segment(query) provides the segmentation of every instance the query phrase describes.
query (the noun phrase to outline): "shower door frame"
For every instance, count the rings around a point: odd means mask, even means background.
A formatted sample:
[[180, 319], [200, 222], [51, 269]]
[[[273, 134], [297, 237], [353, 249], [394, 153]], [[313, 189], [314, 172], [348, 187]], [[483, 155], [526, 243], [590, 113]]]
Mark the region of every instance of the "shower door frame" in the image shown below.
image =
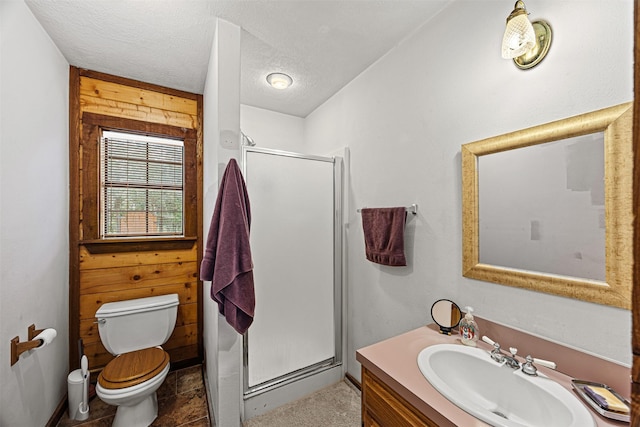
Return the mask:
[[[328, 157], [304, 154], [267, 148], [260, 148], [253, 146], [242, 146], [242, 171], [246, 180], [247, 174], [247, 154], [251, 152], [270, 155], [333, 163], [333, 259], [334, 327], [334, 356], [300, 369], [288, 373], [253, 386], [249, 386], [249, 341], [248, 332], [243, 335], [243, 396], [245, 400], [280, 387], [342, 365], [343, 349], [343, 273], [342, 269], [343, 249], [343, 158], [335, 156]], [[249, 187], [250, 182], [246, 182]]]

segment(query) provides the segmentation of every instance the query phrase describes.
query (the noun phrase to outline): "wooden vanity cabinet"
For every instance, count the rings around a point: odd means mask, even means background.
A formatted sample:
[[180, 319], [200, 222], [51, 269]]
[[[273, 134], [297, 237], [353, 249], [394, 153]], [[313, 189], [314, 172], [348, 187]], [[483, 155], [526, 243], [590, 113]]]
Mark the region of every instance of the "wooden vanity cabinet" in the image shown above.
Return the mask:
[[423, 414], [414, 407], [369, 370], [362, 366], [362, 423], [363, 427], [438, 427], [438, 425]]
[[[356, 351], [356, 360], [361, 364], [362, 412], [362, 425], [366, 427], [433, 427], [449, 427], [488, 426], [488, 424], [461, 409], [447, 399], [429, 384], [419, 368], [417, 359], [422, 349], [435, 345], [459, 343], [459, 336], [449, 336], [439, 333], [439, 328], [432, 324], [389, 338]], [[520, 349], [525, 353], [532, 349], [542, 357], [551, 358], [568, 372], [546, 370], [548, 376], [571, 392], [571, 378], [585, 378], [607, 384], [629, 397], [631, 389], [629, 381], [631, 373], [629, 367], [519, 331], [476, 317], [480, 329], [489, 336], [500, 337], [500, 341], [518, 343], [530, 350]], [[617, 427], [620, 422], [594, 415], [594, 420], [598, 426]], [[484, 350], [491, 350], [486, 343], [478, 343]], [[640, 427], [637, 422], [633, 427]]]

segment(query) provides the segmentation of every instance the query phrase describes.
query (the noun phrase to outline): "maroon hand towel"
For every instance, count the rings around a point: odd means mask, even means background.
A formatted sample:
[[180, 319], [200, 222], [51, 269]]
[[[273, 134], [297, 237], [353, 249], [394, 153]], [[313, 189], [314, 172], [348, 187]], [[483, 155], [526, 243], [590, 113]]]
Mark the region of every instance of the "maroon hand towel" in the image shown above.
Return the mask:
[[200, 279], [212, 282], [211, 297], [218, 303], [219, 311], [239, 334], [244, 334], [253, 321], [255, 304], [253, 269], [249, 237], [251, 217], [249, 199], [241, 172], [235, 159], [230, 159], [222, 178], [212, 218], [200, 271]]
[[404, 252], [404, 229], [406, 217], [406, 209], [403, 207], [395, 207], [391, 208], [375, 208], [371, 209], [367, 208], [361, 210], [362, 219], [365, 242], [366, 257], [369, 261], [384, 265], [393, 266], [406, 266], [406, 260]]

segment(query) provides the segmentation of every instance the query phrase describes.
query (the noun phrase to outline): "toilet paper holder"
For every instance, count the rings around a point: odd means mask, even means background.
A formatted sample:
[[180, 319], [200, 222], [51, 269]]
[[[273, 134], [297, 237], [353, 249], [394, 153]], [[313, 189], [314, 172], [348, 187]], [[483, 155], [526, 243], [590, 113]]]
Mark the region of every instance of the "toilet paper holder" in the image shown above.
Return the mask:
[[41, 339], [34, 339], [41, 333], [46, 330], [44, 329], [36, 330], [35, 325], [33, 324], [28, 327], [28, 341], [20, 342], [19, 336], [17, 336], [11, 340], [11, 367], [18, 361], [20, 355], [26, 351], [41, 347], [45, 342]]

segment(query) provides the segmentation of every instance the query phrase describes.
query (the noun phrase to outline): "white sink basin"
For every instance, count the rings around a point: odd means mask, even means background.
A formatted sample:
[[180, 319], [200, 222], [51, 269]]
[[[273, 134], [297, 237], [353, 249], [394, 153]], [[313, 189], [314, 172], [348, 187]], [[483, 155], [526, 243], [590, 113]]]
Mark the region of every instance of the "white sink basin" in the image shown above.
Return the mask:
[[428, 347], [420, 352], [417, 359], [420, 370], [433, 387], [454, 404], [475, 417], [493, 426], [513, 427], [517, 426], [562, 427], [584, 427], [595, 426], [594, 420], [590, 412], [576, 396], [556, 382], [540, 373], [535, 377], [524, 374], [520, 369], [515, 370], [492, 360], [488, 352], [477, 348], [454, 344], [441, 344]]

